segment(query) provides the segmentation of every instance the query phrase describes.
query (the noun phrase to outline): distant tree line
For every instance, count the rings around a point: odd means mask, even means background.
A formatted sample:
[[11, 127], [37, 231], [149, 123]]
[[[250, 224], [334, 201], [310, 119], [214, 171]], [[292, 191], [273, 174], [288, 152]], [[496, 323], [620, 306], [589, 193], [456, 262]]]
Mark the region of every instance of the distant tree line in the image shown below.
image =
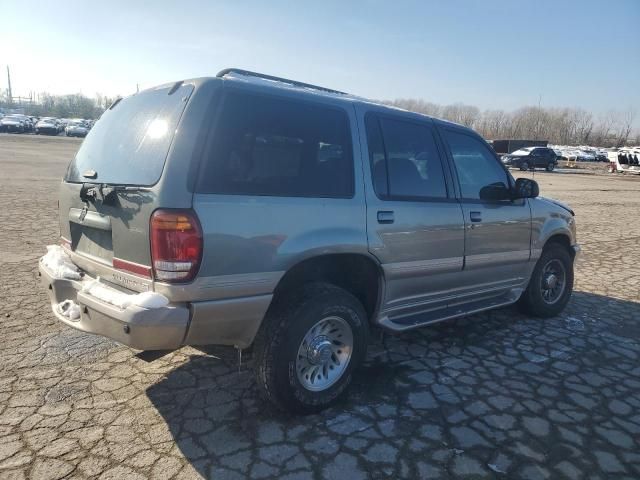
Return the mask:
[[473, 128], [487, 139], [511, 139], [548, 140], [551, 144], [568, 145], [587, 145], [603, 147], [618, 147], [626, 145], [640, 145], [640, 131], [632, 132], [636, 112], [631, 108], [624, 111], [613, 111], [597, 116], [583, 109], [577, 108], [547, 108], [528, 106], [509, 112], [502, 110], [481, 110], [475, 106], [458, 103], [449, 105], [441, 105], [418, 99], [397, 99], [385, 103], [412, 111], [444, 119]]
[[45, 93], [39, 95], [37, 101], [29, 102], [9, 102], [5, 95], [0, 98], [0, 107], [5, 108], [18, 108], [23, 109], [26, 115], [42, 117], [47, 116], [62, 118], [76, 118], [95, 119], [99, 117], [105, 109], [109, 107], [115, 99], [97, 94], [93, 99], [80, 94], [58, 95], [52, 95]]

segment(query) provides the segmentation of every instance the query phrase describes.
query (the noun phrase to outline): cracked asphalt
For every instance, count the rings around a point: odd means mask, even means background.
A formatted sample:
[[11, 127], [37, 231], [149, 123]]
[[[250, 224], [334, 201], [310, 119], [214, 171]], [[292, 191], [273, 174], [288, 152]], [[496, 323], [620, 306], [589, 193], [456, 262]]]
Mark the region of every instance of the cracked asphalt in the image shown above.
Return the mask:
[[380, 478], [639, 479], [640, 473], [640, 178], [536, 172], [542, 194], [570, 203], [577, 213], [578, 235], [585, 252], [578, 265], [575, 294], [563, 315], [546, 321], [525, 317], [510, 307], [395, 336], [375, 334], [367, 357], [345, 402], [316, 416], [296, 417], [282, 415], [258, 398], [250, 370], [250, 359], [238, 370], [235, 353], [227, 349], [186, 347], [155, 359], [102, 338], [76, 332], [59, 324], [50, 312], [47, 298], [36, 277], [36, 262], [49, 244], [57, 242], [57, 184], [80, 141], [68, 139], [0, 134], [0, 418], [0, 479], [98, 478], [102, 479], [275, 478]]

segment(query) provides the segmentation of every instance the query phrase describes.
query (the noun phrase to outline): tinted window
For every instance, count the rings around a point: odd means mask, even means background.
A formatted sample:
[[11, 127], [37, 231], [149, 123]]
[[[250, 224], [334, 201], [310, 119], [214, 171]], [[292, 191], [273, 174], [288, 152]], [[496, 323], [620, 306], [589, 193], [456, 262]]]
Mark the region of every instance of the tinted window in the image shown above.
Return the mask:
[[199, 187], [199, 192], [229, 194], [288, 196], [347, 197], [353, 196], [353, 164], [349, 125], [347, 115], [339, 110], [286, 100], [234, 92], [228, 94], [225, 98], [219, 126], [216, 132], [210, 157], [206, 163]]
[[507, 187], [508, 183], [507, 174], [485, 144], [475, 137], [445, 129], [444, 134], [451, 151], [461, 187], [463, 197], [469, 199], [480, 199], [479, 193], [481, 188], [487, 186], [501, 184]]
[[142, 92], [123, 99], [105, 112], [86, 137], [68, 170], [66, 180], [72, 182], [84, 182], [88, 180], [81, 175], [91, 169], [97, 172], [97, 178], [88, 181], [94, 182], [118, 184], [152, 185], [159, 180], [173, 136], [188, 99], [193, 90], [193, 85], [183, 85], [176, 91], [168, 96], [170, 87]]
[[379, 197], [404, 198], [446, 198], [447, 194], [442, 165], [432, 132], [431, 127], [415, 123], [368, 115], [367, 120], [367, 131], [371, 166], [374, 180], [374, 188]]

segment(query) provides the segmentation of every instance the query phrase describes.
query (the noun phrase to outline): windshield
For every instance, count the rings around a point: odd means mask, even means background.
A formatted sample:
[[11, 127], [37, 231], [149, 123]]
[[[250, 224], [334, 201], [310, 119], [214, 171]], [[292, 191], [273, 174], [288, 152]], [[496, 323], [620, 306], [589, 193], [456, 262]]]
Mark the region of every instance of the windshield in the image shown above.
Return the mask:
[[183, 85], [169, 96], [170, 87], [142, 92], [123, 99], [107, 110], [92, 128], [69, 167], [65, 181], [71, 182], [85, 182], [84, 173], [90, 170], [97, 172], [97, 176], [91, 182], [130, 185], [153, 185], [159, 180], [172, 139], [187, 101], [193, 90], [193, 85]]

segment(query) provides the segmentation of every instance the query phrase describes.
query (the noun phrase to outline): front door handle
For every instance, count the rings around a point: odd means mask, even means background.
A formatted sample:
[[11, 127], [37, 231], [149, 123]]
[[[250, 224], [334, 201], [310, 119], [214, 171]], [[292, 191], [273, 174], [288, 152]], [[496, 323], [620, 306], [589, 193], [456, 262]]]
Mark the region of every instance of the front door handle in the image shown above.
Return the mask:
[[378, 211], [377, 213], [377, 217], [378, 223], [383, 224], [389, 224], [394, 223], [394, 212], [392, 211]]
[[482, 217], [481, 212], [477, 211], [471, 211], [470, 214], [470, 218], [471, 222], [480, 222], [482, 221]]

